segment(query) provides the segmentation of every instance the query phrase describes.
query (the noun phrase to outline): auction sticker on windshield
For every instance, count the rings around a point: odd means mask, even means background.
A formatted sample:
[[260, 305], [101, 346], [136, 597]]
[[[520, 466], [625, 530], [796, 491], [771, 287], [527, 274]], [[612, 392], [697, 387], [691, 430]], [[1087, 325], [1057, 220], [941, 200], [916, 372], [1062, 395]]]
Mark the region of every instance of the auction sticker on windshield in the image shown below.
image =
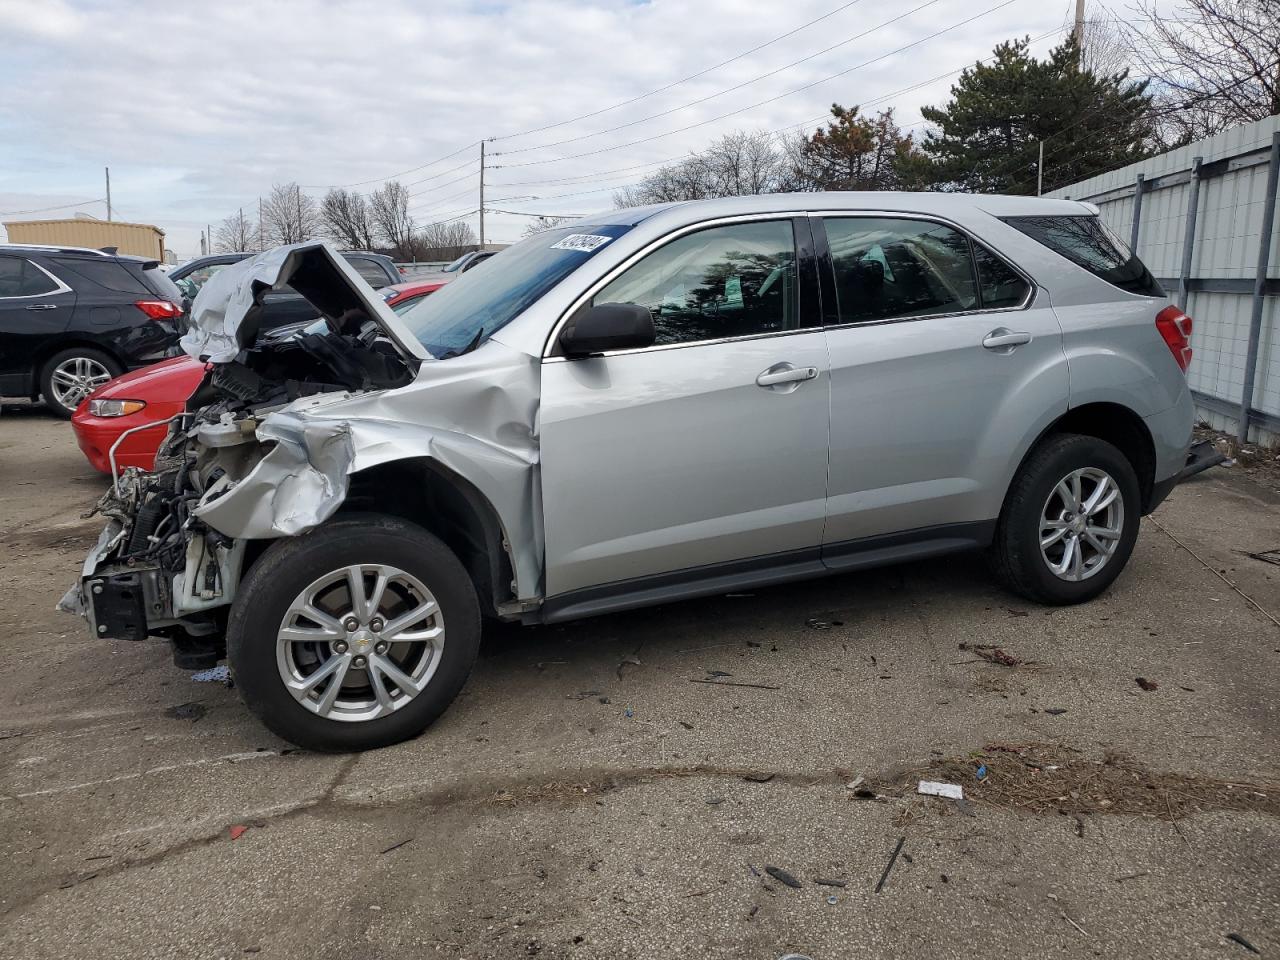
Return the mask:
[[551, 249], [575, 250], [585, 252], [592, 252], [614, 239], [608, 236], [589, 234], [572, 234], [551, 245]]

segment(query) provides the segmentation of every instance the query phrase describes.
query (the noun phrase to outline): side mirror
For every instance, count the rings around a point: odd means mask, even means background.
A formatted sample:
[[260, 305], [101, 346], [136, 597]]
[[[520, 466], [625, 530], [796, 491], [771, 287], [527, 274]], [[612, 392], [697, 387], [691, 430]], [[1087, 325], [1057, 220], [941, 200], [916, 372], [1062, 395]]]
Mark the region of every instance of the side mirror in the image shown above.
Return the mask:
[[566, 324], [557, 341], [567, 357], [582, 357], [607, 351], [652, 346], [655, 340], [655, 332], [650, 310], [646, 307], [634, 304], [606, 303], [583, 307]]

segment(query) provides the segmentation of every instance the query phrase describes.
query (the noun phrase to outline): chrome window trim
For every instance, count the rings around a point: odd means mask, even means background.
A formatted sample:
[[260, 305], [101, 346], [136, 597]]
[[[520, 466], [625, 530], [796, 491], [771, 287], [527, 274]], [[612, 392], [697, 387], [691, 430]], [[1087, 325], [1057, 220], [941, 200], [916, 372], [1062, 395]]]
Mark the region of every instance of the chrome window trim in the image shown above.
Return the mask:
[[0, 296], [0, 301], [5, 301], [25, 299], [34, 299], [55, 296], [74, 291], [58, 277], [40, 264], [26, 257], [16, 256], [12, 254], [6, 254], [0, 249], [0, 255], [13, 256], [14, 259], [22, 260], [34, 267], [55, 283], [55, 290], [35, 294]]
[[[875, 212], [853, 211], [831, 212], [824, 211], [810, 214], [815, 217], [839, 219], [908, 219], [935, 223], [953, 230], [965, 237], [971, 245], [979, 244], [1000, 260], [1027, 284], [1027, 294], [1019, 304], [1014, 306], [954, 311], [919, 316], [891, 317], [826, 325], [825, 329], [842, 329], [865, 326], [875, 326], [898, 322], [970, 316], [1023, 311], [1029, 309], [1038, 291], [1035, 281], [1005, 255], [958, 223], [936, 215], [911, 212]], [[981, 299], [981, 281], [971, 249], [970, 257], [973, 267], [977, 294]], [[830, 246], [828, 240], [828, 254], [830, 257]]]
[[[628, 257], [588, 287], [585, 292], [575, 298], [553, 325], [550, 333], [544, 342], [542, 362], [563, 362], [570, 358], [553, 355], [560, 332], [570, 317], [602, 289], [640, 260], [661, 247], [687, 234], [724, 225], [781, 220], [792, 220], [810, 215], [803, 211], [744, 214], [715, 218], [683, 226], [652, 241]], [[820, 324], [788, 330], [671, 344], [665, 344], [614, 351], [604, 351], [601, 356], [626, 355], [679, 348], [784, 336], [824, 329]], [[797, 266], [800, 251], [795, 247]]]
[[903, 317], [898, 317], [805, 327], [783, 331], [602, 352], [599, 356], [609, 357], [793, 335], [812, 331], [842, 329], [946, 318], [1017, 312], [1030, 309], [1039, 289], [1033, 278], [1001, 252], [960, 224], [938, 215], [907, 211], [865, 209], [853, 210], [823, 210], [787, 211], [737, 215], [715, 218], [681, 227], [650, 242], [617, 265], [578, 296], [556, 321], [544, 342], [542, 362], [567, 362], [569, 358], [553, 354], [558, 336], [570, 317], [597, 293], [645, 256], [680, 237], [702, 229], [736, 223], [794, 219], [799, 217], [814, 218], [909, 219], [936, 223], [961, 233], [971, 244], [979, 243], [1002, 261], [1028, 284], [1027, 296], [1017, 306]]

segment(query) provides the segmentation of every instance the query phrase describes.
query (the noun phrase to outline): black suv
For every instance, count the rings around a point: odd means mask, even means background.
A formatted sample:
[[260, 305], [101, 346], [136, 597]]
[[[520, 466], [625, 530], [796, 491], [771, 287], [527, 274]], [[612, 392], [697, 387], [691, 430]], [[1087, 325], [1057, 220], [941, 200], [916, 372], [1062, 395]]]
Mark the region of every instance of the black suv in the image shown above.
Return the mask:
[[176, 346], [183, 310], [181, 293], [159, 268], [158, 261], [84, 248], [30, 245], [0, 244], [0, 396], [42, 397], [51, 411], [68, 419], [79, 403], [100, 385], [130, 369], [156, 362]]
[[[255, 254], [247, 252], [234, 252], [199, 257], [185, 263], [171, 271], [168, 276], [177, 286], [189, 305], [205, 282], [223, 267], [239, 262]], [[317, 317], [317, 309], [298, 293], [289, 290], [267, 293], [263, 299], [263, 313], [258, 330], [269, 330], [288, 324], [309, 322]], [[346, 251], [341, 254], [370, 286], [377, 290], [405, 280], [391, 258], [385, 255], [362, 251]]]

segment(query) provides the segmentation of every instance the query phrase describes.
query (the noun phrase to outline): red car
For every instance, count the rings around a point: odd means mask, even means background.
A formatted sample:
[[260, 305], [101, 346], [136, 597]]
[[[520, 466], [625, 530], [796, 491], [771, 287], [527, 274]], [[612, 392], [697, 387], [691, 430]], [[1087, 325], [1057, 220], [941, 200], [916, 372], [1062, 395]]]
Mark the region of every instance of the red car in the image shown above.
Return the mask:
[[[90, 394], [79, 406], [72, 417], [72, 425], [78, 444], [94, 468], [104, 473], [111, 473], [109, 452], [113, 443], [127, 430], [149, 424], [159, 424], [184, 410], [186, 402], [204, 377], [206, 365], [185, 355], [157, 363], [113, 379]], [[161, 425], [129, 434], [116, 450], [115, 463], [118, 472], [129, 466], [152, 470], [156, 452], [167, 431]], [[449, 281], [433, 280], [424, 282], [408, 282], [386, 287], [380, 291], [388, 305], [400, 313]]]

